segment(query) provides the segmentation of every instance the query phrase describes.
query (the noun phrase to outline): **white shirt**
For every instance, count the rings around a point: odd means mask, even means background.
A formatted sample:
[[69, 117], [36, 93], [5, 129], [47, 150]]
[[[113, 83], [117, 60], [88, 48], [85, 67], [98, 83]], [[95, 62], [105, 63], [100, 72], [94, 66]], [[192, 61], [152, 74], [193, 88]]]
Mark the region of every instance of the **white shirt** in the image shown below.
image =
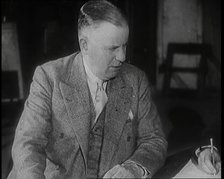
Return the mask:
[[[103, 87], [105, 92], [106, 92], [107, 81], [104, 81], [104, 82], [94, 75], [91, 70], [88, 66], [83, 56], [83, 62], [84, 66], [87, 76], [87, 81], [90, 91], [92, 99], [95, 109], [96, 113], [96, 117], [95, 118], [94, 123], [96, 122], [99, 115], [100, 115], [101, 111], [98, 111], [96, 107], [96, 95], [97, 87], [97, 83], [103, 83]], [[145, 177], [149, 176], [149, 172], [145, 169], [146, 168], [142, 166], [139, 164], [140, 165], [135, 164], [137, 163], [129, 160], [123, 164], [128, 163], [132, 163], [139, 167], [144, 171], [141, 172], [144, 172], [143, 177], [143, 178], [147, 178]]]
[[92, 72], [85, 60], [83, 56], [83, 62], [87, 77], [87, 79], [88, 87], [89, 87], [92, 99], [95, 109], [96, 115], [94, 122], [95, 123], [101, 112], [101, 110], [96, 107], [96, 95], [97, 87], [97, 83], [101, 84], [101, 83], [103, 84], [103, 88], [106, 93], [106, 91], [107, 81], [104, 81], [95, 76]]

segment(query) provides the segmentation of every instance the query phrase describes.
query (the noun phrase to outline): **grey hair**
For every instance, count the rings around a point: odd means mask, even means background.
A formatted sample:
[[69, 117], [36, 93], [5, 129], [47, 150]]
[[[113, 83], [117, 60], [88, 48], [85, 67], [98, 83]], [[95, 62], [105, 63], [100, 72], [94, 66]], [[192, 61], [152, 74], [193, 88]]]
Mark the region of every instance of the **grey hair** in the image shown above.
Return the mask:
[[105, 0], [91, 0], [87, 2], [80, 8], [80, 9], [78, 21], [78, 33], [80, 33], [80, 31], [86, 27], [99, 24], [102, 22], [109, 22], [117, 26], [129, 25], [128, 24], [126, 17], [122, 13], [120, 9], [111, 3]]

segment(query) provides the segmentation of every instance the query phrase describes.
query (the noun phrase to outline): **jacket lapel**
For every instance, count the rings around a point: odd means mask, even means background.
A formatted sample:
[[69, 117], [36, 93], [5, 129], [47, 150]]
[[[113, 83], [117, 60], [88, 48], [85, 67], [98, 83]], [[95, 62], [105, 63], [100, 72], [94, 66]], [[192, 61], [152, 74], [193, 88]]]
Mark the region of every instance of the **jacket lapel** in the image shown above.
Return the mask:
[[[91, 120], [95, 114], [93, 105], [87, 83], [86, 76], [82, 60], [81, 54], [77, 54], [68, 72], [69, 74], [64, 81], [60, 83], [60, 88], [69, 117], [68, 121], [73, 129], [75, 133], [85, 160], [85, 166], [87, 163], [88, 144], [89, 132], [91, 129]], [[105, 173], [107, 169], [109, 169], [111, 163], [107, 161], [112, 161], [114, 155], [118, 145], [123, 129], [125, 123], [128, 118], [128, 115], [130, 108], [132, 92], [132, 88], [126, 85], [124, 80], [121, 74], [114, 79], [109, 81], [107, 89], [108, 98], [108, 102], [106, 108], [104, 136], [100, 166], [100, 173]]]
[[90, 126], [90, 122], [92, 115], [94, 115], [92, 104], [92, 102], [90, 99], [90, 95], [86, 78], [83, 64], [81, 54], [79, 54], [74, 58], [76, 58], [72, 64], [70, 74], [63, 84], [63, 82], [60, 83], [60, 87], [66, 108], [69, 116], [69, 120], [68, 121], [73, 129], [76, 135], [79, 145], [80, 143], [81, 150], [83, 153], [84, 158], [85, 162], [85, 166], [87, 163], [88, 141]]
[[122, 76], [117, 76], [117, 77], [109, 82], [108, 87], [108, 102], [106, 108], [106, 112], [104, 134], [104, 139], [101, 158], [101, 166], [100, 168], [106, 171], [102, 171], [99, 173], [105, 173], [109, 168], [110, 162], [107, 161], [112, 161], [113, 157], [118, 146], [118, 145], [123, 129], [125, 123], [128, 118], [128, 115], [130, 108], [132, 92], [132, 88], [131, 87], [126, 85]]

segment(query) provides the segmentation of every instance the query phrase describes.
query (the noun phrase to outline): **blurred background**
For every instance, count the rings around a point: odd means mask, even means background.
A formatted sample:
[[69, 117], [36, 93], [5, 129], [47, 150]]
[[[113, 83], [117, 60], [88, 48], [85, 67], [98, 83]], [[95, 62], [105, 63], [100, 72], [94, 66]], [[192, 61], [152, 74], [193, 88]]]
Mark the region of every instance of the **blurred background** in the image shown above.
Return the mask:
[[[213, 137], [215, 146], [220, 147], [221, 117], [221, 0], [122, 0], [109, 0], [122, 9], [127, 17], [130, 25], [130, 35], [127, 53], [127, 61], [145, 71], [152, 87], [152, 96], [157, 106], [169, 144], [168, 156], [189, 147], [209, 144], [209, 137]], [[86, 0], [51, 0], [47, 1], [41, 0], [1, 0], [2, 19], [2, 59], [1, 63], [2, 105], [1, 121], [2, 127], [2, 179], [6, 178], [12, 166], [11, 150], [15, 129], [22, 111], [24, 103], [29, 93], [30, 84], [36, 66], [51, 60], [65, 56], [79, 50], [77, 38], [77, 21], [79, 9]]]

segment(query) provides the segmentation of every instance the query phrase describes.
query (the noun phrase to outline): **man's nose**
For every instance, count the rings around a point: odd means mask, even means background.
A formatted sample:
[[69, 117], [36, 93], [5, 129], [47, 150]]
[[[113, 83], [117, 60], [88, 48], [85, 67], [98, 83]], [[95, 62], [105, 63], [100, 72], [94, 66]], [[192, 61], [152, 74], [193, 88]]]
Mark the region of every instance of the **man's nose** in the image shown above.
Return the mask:
[[121, 62], [124, 62], [126, 57], [126, 47], [120, 47], [117, 52], [116, 57], [117, 60]]

